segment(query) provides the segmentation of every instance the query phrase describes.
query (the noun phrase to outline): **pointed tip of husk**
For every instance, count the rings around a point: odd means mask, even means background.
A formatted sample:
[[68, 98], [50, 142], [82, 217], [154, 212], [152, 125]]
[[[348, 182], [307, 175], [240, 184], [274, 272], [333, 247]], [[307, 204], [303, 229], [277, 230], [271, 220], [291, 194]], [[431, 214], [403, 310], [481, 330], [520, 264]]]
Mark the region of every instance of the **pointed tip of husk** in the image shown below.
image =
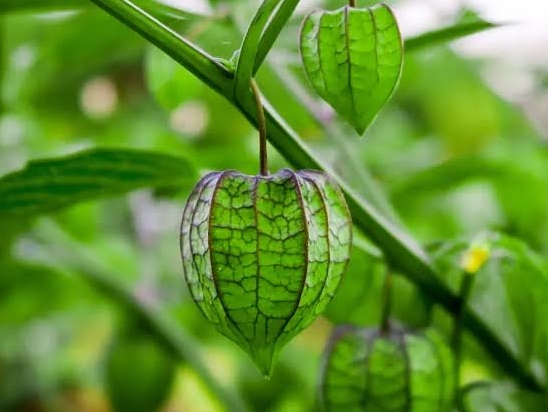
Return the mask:
[[263, 346], [261, 347], [253, 348], [252, 352], [249, 354], [261, 373], [266, 379], [270, 379], [273, 369], [274, 362], [276, 355], [276, 350], [274, 346]]

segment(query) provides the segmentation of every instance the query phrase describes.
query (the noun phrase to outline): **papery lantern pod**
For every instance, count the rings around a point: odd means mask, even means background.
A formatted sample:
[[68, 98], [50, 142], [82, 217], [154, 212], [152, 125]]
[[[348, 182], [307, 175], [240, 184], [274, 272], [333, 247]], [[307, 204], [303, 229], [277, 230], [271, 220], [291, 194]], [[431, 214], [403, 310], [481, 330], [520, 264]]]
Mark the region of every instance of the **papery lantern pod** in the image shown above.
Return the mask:
[[456, 368], [453, 354], [441, 336], [433, 330], [418, 332], [412, 332], [392, 327], [387, 333], [377, 329], [360, 328], [349, 325], [344, 325], [336, 328], [331, 337], [327, 347], [321, 372], [318, 398], [321, 409], [325, 412], [451, 412], [456, 386]]
[[300, 54], [305, 72], [312, 86], [325, 101], [361, 135], [368, 128], [384, 105], [388, 102], [395, 90], [401, 76], [403, 64], [403, 43], [396, 19], [390, 8], [383, 3], [374, 6], [361, 8], [346, 6], [334, 11], [316, 10], [305, 17], [300, 32]]
[[209, 173], [197, 184], [189, 198], [183, 214], [180, 242], [185, 277], [193, 298], [206, 318], [223, 334], [235, 342], [247, 352], [265, 375], [270, 375], [273, 358], [281, 347], [308, 325], [321, 313], [333, 297], [349, 259], [351, 244], [351, 218], [341, 191], [328, 175], [318, 171], [306, 170], [295, 172], [285, 169], [275, 174], [253, 176], [231, 171]]

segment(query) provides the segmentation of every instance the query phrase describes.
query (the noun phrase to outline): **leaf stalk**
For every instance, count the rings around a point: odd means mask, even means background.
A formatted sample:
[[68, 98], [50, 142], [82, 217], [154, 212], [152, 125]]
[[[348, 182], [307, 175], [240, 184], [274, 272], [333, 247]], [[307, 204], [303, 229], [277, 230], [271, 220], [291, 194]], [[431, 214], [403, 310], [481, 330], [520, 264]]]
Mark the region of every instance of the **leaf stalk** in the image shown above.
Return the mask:
[[256, 105], [257, 111], [258, 126], [259, 136], [259, 145], [260, 167], [260, 173], [262, 176], [266, 176], [269, 174], [268, 167], [267, 144], [267, 136], [266, 121], [262, 102], [259, 89], [255, 80], [251, 79], [250, 85], [253, 93]]

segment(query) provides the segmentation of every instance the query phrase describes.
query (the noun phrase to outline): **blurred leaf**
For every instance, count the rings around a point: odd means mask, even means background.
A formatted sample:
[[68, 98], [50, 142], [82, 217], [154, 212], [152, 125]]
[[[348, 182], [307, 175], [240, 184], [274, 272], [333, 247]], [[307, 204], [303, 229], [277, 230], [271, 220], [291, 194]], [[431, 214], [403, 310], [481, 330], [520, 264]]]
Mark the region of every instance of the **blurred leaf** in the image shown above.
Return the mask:
[[[515, 354], [517, 361], [527, 369], [545, 385], [548, 368], [548, 325], [542, 320], [548, 318], [548, 263], [520, 240], [498, 234], [491, 233], [480, 236], [491, 251], [487, 261], [476, 274], [469, 301], [469, 305], [485, 322], [510, 351]], [[463, 254], [473, 241], [459, 243], [447, 250], [443, 245], [434, 254], [439, 270], [453, 289], [457, 290], [462, 274], [460, 267]]]
[[119, 268], [113, 269], [111, 264], [102, 260], [96, 250], [73, 239], [61, 228], [50, 221], [44, 220], [43, 224], [38, 226], [33, 233], [32, 244], [34, 248], [33, 253], [28, 253], [19, 257], [26, 261], [63, 271], [69, 270], [79, 274], [88, 283], [126, 311], [130, 317], [139, 321], [141, 325], [153, 335], [158, 345], [171, 353], [174, 358], [185, 361], [200, 378], [219, 403], [226, 405], [229, 410], [245, 412], [247, 408], [238, 394], [231, 392], [218, 383], [211, 373], [199, 349], [199, 343], [161, 307], [145, 304], [133, 290], [120, 280], [120, 275], [116, 272]]
[[198, 96], [205, 87], [202, 82], [159, 49], [151, 47], [148, 51], [146, 58], [146, 77], [151, 91], [161, 105], [168, 110], [173, 110], [188, 100]]
[[455, 40], [493, 28], [499, 27], [499, 25], [484, 20], [474, 14], [466, 13], [458, 22], [453, 25], [424, 33], [415, 37], [405, 39], [404, 46], [406, 52], [414, 51], [420, 49], [434, 46], [436, 44], [449, 42]]
[[392, 95], [400, 78], [403, 61], [403, 49], [401, 37], [395, 17], [386, 4], [369, 8], [357, 8], [345, 7], [332, 12], [321, 11], [313, 12], [305, 18], [300, 35], [300, 47], [303, 64], [308, 77], [316, 92], [325, 100], [361, 135], [371, 123]]
[[[26, 11], [37, 12], [35, 11], [43, 12], [65, 10], [78, 10], [91, 7], [92, 5], [89, 1], [83, 0], [3, 0], [0, 4], [0, 14], [4, 13]], [[140, 6], [151, 12], [155, 12], [169, 16], [183, 19], [188, 18], [194, 14], [190, 12], [184, 7], [184, 3], [180, 3], [176, 8], [163, 3], [161, 0], [138, 0]]]
[[[362, 326], [376, 326], [380, 324], [381, 316], [383, 290], [387, 269], [378, 250], [372, 248], [355, 232], [349, 265], [335, 296], [328, 306], [323, 315], [336, 324], [349, 323]], [[394, 299], [391, 316], [411, 327], [419, 328], [429, 325], [432, 302], [406, 279], [400, 276], [395, 276], [392, 285]], [[412, 312], [407, 308], [413, 307]]]
[[[548, 199], [545, 194], [548, 183], [548, 176], [546, 172], [547, 156], [538, 150], [538, 145], [527, 146], [521, 142], [519, 150], [509, 144], [507, 148], [499, 144], [498, 153], [484, 153], [453, 158], [404, 176], [391, 189], [391, 197], [398, 204], [404, 205], [408, 211], [413, 203], [428, 198], [438, 199], [442, 196], [468, 184], [482, 182], [487, 182], [487, 189], [492, 188], [504, 217], [503, 222], [507, 231], [526, 240], [537, 247], [546, 237], [544, 228], [547, 227], [548, 211]], [[515, 187], [520, 187], [520, 196], [515, 195]]]
[[47, 11], [63, 9], [79, 9], [85, 7], [89, 7], [89, 3], [81, 0], [3, 0], [0, 3], [0, 14], [3, 13], [15, 11], [24, 11], [28, 10], [37, 11], [35, 10]]
[[28, 218], [79, 202], [90, 199], [125, 193], [139, 188], [169, 186], [178, 183], [182, 190], [192, 186], [197, 177], [197, 173], [191, 164], [185, 159], [150, 151], [93, 149], [64, 157], [30, 161], [25, 169], [3, 176], [0, 180], [0, 216], [7, 218], [13, 217]]
[[[397, 94], [398, 98], [406, 113], [403, 117], [413, 128], [412, 132], [417, 146], [421, 146], [422, 160], [438, 161], [452, 155], [472, 154], [506, 141], [523, 142], [527, 138], [538, 138], [538, 132], [533, 131], [530, 124], [515, 106], [502, 99], [488, 86], [480, 75], [478, 63], [465, 60], [448, 47], [431, 48], [427, 53], [407, 54], [404, 71]], [[407, 150], [399, 157], [406, 158]], [[397, 162], [392, 161], [395, 167]]]
[[502, 160], [494, 159], [490, 157], [478, 155], [473, 155], [451, 159], [424, 169], [412, 174], [403, 177], [392, 190], [392, 196], [396, 197], [401, 196], [412, 195], [415, 197], [419, 195], [430, 195], [434, 192], [441, 190], [448, 190], [469, 180], [481, 178], [493, 179], [513, 173], [512, 165]]
[[352, 248], [350, 261], [346, 272], [341, 281], [334, 298], [327, 307], [323, 315], [336, 324], [351, 323], [358, 325], [374, 325], [379, 322], [381, 309], [380, 299], [384, 277], [386, 271], [385, 266], [381, 260], [370, 255], [360, 248], [355, 246]]
[[507, 381], [506, 383], [490, 383], [474, 384], [464, 389], [460, 401], [460, 412], [536, 412], [548, 410], [548, 398], [542, 395], [518, 389]]
[[[60, 106], [66, 111], [78, 109], [78, 103], [82, 87], [87, 81], [97, 76], [106, 76], [114, 82], [117, 76], [122, 78], [126, 83], [134, 78], [145, 42], [137, 35], [99, 10], [92, 8], [78, 13], [67, 14], [62, 17], [41, 18], [31, 14], [11, 16], [6, 19], [6, 38], [16, 40], [26, 45], [20, 51], [23, 63], [18, 63], [17, 59], [8, 60], [8, 70], [3, 91], [10, 106], [19, 108], [31, 105], [35, 109], [39, 107], [47, 111]], [[120, 89], [114, 90], [118, 97], [124, 91], [117, 85]], [[102, 28], [92, 36], [88, 35], [98, 27]], [[22, 31], [18, 28], [28, 25], [29, 29]]]
[[62, 311], [66, 311], [76, 305], [89, 305], [95, 296], [87, 285], [80, 279], [41, 265], [28, 264], [24, 262], [8, 260], [4, 258], [0, 264], [0, 300], [2, 304], [2, 311], [0, 311], [0, 327], [22, 325], [27, 322]]
[[[244, 99], [249, 92], [249, 85], [256, 71], [265, 57], [282, 28], [276, 24], [279, 16], [275, 9], [285, 9], [290, 2], [292, 11], [299, 1], [287, 0], [278, 1], [276, 0], [264, 0], [260, 5], [250, 22], [245, 32], [243, 40], [240, 47], [230, 60], [235, 63], [234, 73], [233, 90], [235, 99], [240, 101]], [[271, 30], [272, 26], [277, 28], [273, 33]], [[260, 58], [256, 57], [259, 53], [263, 56]], [[264, 32], [264, 37], [260, 37]], [[264, 43], [260, 40], [266, 40]]]
[[156, 343], [154, 339], [146, 336], [129, 336], [122, 339], [115, 341], [107, 356], [106, 365], [106, 387], [114, 412], [149, 412], [157, 410], [166, 400], [169, 395], [175, 376], [176, 364], [172, 356]]

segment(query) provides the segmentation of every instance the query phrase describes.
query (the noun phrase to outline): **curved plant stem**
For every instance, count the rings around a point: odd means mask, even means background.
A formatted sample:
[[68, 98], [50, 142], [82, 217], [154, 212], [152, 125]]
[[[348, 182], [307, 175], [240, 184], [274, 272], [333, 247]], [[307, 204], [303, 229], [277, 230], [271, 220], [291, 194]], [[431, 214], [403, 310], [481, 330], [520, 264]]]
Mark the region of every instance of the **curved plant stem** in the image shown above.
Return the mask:
[[256, 105], [258, 122], [259, 138], [260, 167], [260, 174], [266, 177], [269, 173], [268, 168], [267, 143], [267, 138], [266, 121], [263, 107], [259, 89], [254, 79], [251, 79], [251, 87], [255, 100]]
[[[450, 312], [455, 313], [458, 308], [459, 299], [441, 280], [426, 254], [412, 238], [386, 219], [370, 204], [359, 196], [339, 177], [322, 162], [312, 152], [267, 102], [263, 100], [269, 142], [295, 167], [322, 169], [332, 174], [345, 194], [355, 227], [361, 230], [383, 251], [390, 266], [404, 275], [434, 301]], [[231, 74], [214, 60], [208, 63], [204, 61], [207, 55], [186, 42], [152, 18], [145, 14], [128, 0], [90, 0], [95, 3], [142, 35], [168, 54], [232, 103], [238, 107], [241, 112], [256, 128], [260, 125], [255, 102], [248, 82], [246, 86], [248, 92], [239, 102], [234, 101]], [[524, 387], [540, 392], [544, 390], [535, 376], [520, 362], [515, 353], [505, 345], [476, 313], [466, 307], [463, 311], [462, 323], [485, 347], [489, 348], [489, 352], [498, 365]]]
[[249, 85], [253, 75], [253, 71], [256, 56], [262, 33], [269, 20], [271, 15], [278, 5], [278, 0], [264, 0], [252, 20], [246, 32], [241, 46], [237, 64], [234, 76], [233, 89], [233, 100], [238, 102], [249, 94]]
[[265, 59], [272, 46], [283, 28], [293, 13], [300, 0], [282, 0], [280, 5], [264, 30], [262, 36], [258, 45], [254, 63], [252, 75], [254, 76]]

